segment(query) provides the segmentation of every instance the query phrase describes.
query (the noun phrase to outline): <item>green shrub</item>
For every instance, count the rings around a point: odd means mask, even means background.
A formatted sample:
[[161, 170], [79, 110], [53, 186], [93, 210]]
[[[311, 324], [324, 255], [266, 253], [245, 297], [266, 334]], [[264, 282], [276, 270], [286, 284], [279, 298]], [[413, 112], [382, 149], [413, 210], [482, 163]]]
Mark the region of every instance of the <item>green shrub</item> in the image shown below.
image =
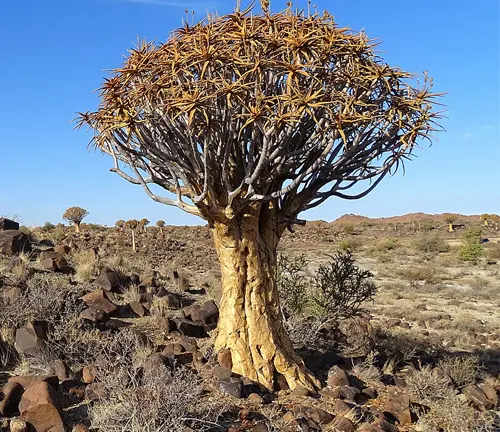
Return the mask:
[[308, 302], [308, 291], [309, 283], [305, 272], [307, 265], [307, 261], [304, 255], [296, 258], [291, 258], [284, 255], [279, 255], [278, 261], [276, 277], [279, 294], [282, 307], [287, 314], [300, 315], [304, 310]]
[[344, 251], [344, 252], [349, 250], [350, 248], [351, 250], [351, 246], [348, 240], [343, 240], [341, 241], [340, 241], [338, 246], [339, 250]]
[[42, 231], [47, 232], [51, 231], [55, 229], [55, 225], [48, 221], [41, 227]]
[[324, 317], [329, 319], [348, 318], [359, 315], [365, 311], [361, 306], [363, 302], [373, 299], [377, 289], [376, 285], [370, 280], [374, 275], [370, 271], [360, 269], [356, 264], [351, 252], [346, 252], [338, 252], [333, 256], [329, 256], [330, 260], [326, 265], [320, 266], [313, 280], [314, 288], [313, 300], [319, 308], [318, 312]]
[[480, 244], [481, 242], [482, 232], [481, 228], [471, 227], [465, 231], [462, 237], [463, 243], [467, 245], [476, 244]]
[[400, 246], [397, 238], [385, 238], [384, 239], [380, 239], [376, 244], [376, 250], [383, 252], [386, 252], [391, 251], [395, 249]]
[[459, 255], [459, 260], [475, 263], [477, 263], [484, 254], [484, 249], [482, 245], [478, 244], [464, 244], [460, 250]]
[[416, 249], [422, 252], [427, 253], [437, 252], [438, 253], [449, 252], [450, 248], [446, 241], [439, 236], [434, 234], [428, 234], [419, 237], [415, 241], [415, 245]]

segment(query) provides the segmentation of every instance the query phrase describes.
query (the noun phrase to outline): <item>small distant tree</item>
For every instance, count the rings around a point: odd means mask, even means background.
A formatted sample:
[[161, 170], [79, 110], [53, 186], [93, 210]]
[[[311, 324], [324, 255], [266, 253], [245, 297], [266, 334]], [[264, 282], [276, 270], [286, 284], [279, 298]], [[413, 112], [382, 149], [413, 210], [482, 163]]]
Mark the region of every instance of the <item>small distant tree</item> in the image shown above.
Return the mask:
[[137, 250], [136, 248], [135, 231], [139, 225], [139, 221], [135, 220], [130, 220], [125, 223], [125, 227], [129, 229], [130, 229], [132, 238], [132, 249], [135, 254]]
[[491, 219], [491, 215], [486, 213], [481, 215], [481, 219], [486, 227], [487, 226], [489, 225], [489, 220]]
[[496, 214], [492, 214], [491, 216], [491, 220], [494, 225], [496, 230], [500, 229], [499, 228], [500, 216]]
[[481, 243], [482, 237], [482, 233], [481, 229], [471, 227], [464, 233], [462, 239], [463, 245], [459, 252], [459, 258], [464, 261], [469, 261], [476, 265], [479, 260], [484, 254], [484, 249]]
[[458, 218], [458, 217], [456, 214], [448, 213], [444, 215], [444, 219], [445, 221], [448, 225], [448, 230], [449, 232], [453, 232], [454, 231], [453, 224]]
[[74, 224], [76, 233], [80, 233], [81, 230], [80, 227], [82, 220], [89, 214], [88, 211], [80, 207], [69, 207], [63, 215], [63, 219], [68, 221]]
[[156, 222], [156, 226], [158, 227], [161, 234], [163, 237], [163, 229], [165, 225], [165, 221], [161, 220], [159, 220]]
[[146, 226], [150, 224], [150, 221], [146, 218], [142, 218], [139, 223], [140, 227], [145, 231], [143, 232], [147, 232], [146, 227]]
[[46, 221], [42, 227], [42, 230], [46, 232], [51, 231], [55, 229], [55, 225], [49, 221]]
[[127, 223], [123, 220], [119, 220], [115, 222], [115, 226], [119, 228], [121, 232], [122, 231], [123, 231], [125, 227], [125, 223]]

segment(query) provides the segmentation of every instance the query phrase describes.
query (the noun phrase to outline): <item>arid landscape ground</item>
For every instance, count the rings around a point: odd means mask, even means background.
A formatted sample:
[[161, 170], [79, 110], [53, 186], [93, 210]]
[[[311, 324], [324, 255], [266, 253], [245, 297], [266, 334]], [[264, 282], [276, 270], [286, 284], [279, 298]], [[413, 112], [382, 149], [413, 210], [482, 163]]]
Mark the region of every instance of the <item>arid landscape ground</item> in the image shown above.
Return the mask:
[[[322, 384], [317, 394], [298, 388], [292, 391], [278, 378], [273, 393], [231, 373], [231, 362], [223, 352], [215, 353], [212, 344], [220, 297], [220, 269], [208, 226], [135, 228], [136, 253], [132, 252], [131, 230], [84, 224], [79, 235], [70, 226], [56, 225], [28, 229], [0, 231], [0, 299], [2, 399], [0, 403], [1, 431], [23, 431], [32, 425], [36, 431], [241, 431], [446, 431], [455, 432], [500, 430], [500, 229], [492, 219], [486, 226], [479, 216], [458, 216], [451, 233], [443, 215], [416, 214], [377, 220], [348, 214], [334, 222], [315, 221], [284, 235], [279, 248], [282, 263], [281, 292], [285, 318], [295, 349]], [[366, 310], [352, 316], [326, 315], [316, 302], [318, 270], [337, 256], [350, 253], [361, 270], [370, 271], [378, 292], [360, 306]], [[290, 294], [287, 285], [299, 289]]]

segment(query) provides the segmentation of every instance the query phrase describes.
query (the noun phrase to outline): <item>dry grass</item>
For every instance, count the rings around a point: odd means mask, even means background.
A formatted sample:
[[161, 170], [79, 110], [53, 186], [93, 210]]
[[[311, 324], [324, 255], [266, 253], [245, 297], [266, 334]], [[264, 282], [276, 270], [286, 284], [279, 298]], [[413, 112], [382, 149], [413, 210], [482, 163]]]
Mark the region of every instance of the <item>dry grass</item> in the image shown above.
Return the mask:
[[84, 283], [89, 282], [95, 278], [98, 274], [99, 268], [99, 260], [94, 251], [86, 249], [88, 250], [75, 251], [71, 253], [70, 259], [70, 263], [75, 271], [75, 280], [80, 283]]

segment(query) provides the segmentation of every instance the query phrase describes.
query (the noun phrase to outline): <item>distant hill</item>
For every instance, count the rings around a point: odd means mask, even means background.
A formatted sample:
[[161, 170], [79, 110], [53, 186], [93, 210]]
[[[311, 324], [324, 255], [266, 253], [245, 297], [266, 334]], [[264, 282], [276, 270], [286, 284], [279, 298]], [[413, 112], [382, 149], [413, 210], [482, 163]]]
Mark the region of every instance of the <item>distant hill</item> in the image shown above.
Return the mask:
[[[428, 214], [420, 212], [397, 216], [378, 218], [370, 218], [365, 216], [352, 214], [346, 214], [331, 222], [333, 224], [353, 224], [353, 225], [365, 222], [378, 223], [399, 223], [422, 222], [444, 222], [444, 214]], [[480, 215], [469, 215], [457, 214], [458, 216], [457, 223], [464, 222], [476, 222], [480, 220]]]

